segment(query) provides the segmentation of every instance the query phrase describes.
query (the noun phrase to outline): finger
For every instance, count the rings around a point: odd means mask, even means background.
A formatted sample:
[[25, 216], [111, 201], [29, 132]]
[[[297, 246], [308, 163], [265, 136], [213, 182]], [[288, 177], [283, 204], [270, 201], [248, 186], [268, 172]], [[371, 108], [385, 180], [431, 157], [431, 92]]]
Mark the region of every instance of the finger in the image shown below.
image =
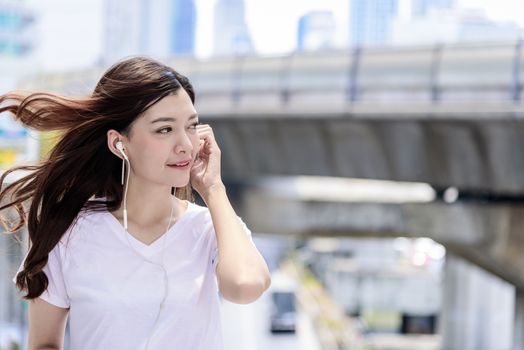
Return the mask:
[[204, 138], [205, 137], [210, 138], [208, 137], [213, 137], [214, 135], [212, 131], [213, 130], [207, 129], [202, 129], [204, 130], [199, 130], [198, 134], [200, 138]]
[[213, 130], [212, 129], [209, 125], [205, 124], [206, 125], [197, 125], [197, 132], [200, 134], [210, 133], [213, 134]]
[[209, 145], [213, 145], [216, 143], [213, 137], [208, 134], [203, 134], [199, 135], [201, 139], [200, 141], [201, 143], [201, 148], [204, 148]]
[[212, 129], [207, 125], [199, 125], [203, 127], [199, 128], [198, 134], [200, 139], [200, 146], [201, 144], [200, 150], [204, 153], [211, 154], [214, 150], [219, 151], [219, 147], [214, 136]]
[[197, 175], [201, 174], [205, 169], [205, 165], [204, 162], [200, 162], [202, 163], [196, 165], [191, 169], [191, 173]]
[[203, 139], [203, 143], [201, 147], [201, 151], [208, 152], [208, 153], [213, 151], [214, 150], [219, 150], [218, 145], [214, 139], [213, 137], [204, 137]]
[[199, 136], [201, 135], [208, 134], [212, 133], [212, 129], [208, 126], [202, 126], [204, 127], [197, 128], [197, 132]]

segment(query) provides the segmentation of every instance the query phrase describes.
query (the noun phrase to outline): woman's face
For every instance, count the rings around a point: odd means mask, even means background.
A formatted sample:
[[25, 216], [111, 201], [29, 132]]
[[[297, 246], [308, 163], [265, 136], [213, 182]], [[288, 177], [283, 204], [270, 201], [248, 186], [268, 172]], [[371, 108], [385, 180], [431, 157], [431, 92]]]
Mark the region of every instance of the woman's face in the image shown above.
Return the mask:
[[[146, 110], [131, 126], [130, 139], [125, 138], [124, 145], [132, 170], [130, 177], [136, 176], [146, 181], [161, 185], [179, 187], [185, 187], [190, 181], [190, 171], [200, 146], [200, 140], [197, 131], [198, 116], [189, 96], [185, 90], [181, 88], [174, 93], [165, 97]], [[190, 165], [183, 168], [168, 166], [190, 160]]]

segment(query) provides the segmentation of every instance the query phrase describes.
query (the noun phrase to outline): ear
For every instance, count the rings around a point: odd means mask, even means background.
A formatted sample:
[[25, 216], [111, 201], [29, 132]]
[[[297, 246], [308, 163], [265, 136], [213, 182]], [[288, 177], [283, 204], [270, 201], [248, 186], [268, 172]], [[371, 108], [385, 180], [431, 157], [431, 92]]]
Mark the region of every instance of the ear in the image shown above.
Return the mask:
[[124, 144], [124, 151], [126, 148], [126, 143], [127, 139], [122, 135], [115, 130], [114, 129], [110, 129], [107, 133], [107, 144], [110, 151], [114, 154], [121, 159], [123, 159], [123, 157], [119, 150], [116, 148], [116, 144], [119, 140], [120, 141]]

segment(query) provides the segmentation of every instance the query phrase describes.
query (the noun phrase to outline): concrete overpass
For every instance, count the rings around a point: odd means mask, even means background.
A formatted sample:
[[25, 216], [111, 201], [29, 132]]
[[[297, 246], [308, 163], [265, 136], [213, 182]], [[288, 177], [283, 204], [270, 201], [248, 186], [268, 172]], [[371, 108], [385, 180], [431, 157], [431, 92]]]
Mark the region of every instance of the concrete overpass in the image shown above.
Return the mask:
[[[440, 200], [433, 201], [424, 199], [409, 200], [413, 196], [408, 193], [404, 195], [405, 202], [383, 200], [379, 201], [350, 198], [343, 200], [330, 200], [325, 194], [325, 189], [320, 182], [316, 187], [317, 196], [307, 198], [282, 189], [286, 184], [285, 180], [279, 185], [267, 186], [264, 181], [243, 191], [241, 216], [246, 219], [256, 232], [278, 232], [302, 237], [315, 236], [398, 237], [428, 237], [444, 245], [450, 250], [510, 282], [524, 290], [524, 255], [521, 250], [524, 238], [521, 232], [524, 225], [524, 207], [510, 204], [495, 204], [458, 201], [450, 204]], [[383, 198], [387, 199], [391, 190], [382, 184], [374, 184], [381, 188]], [[348, 180], [348, 184], [340, 187], [352, 188], [364, 185]]]
[[[203, 61], [192, 58], [177, 58], [167, 63], [190, 77], [197, 92], [197, 108], [203, 121], [213, 125], [223, 151], [223, 169], [225, 177], [241, 181], [255, 176], [276, 175], [313, 175], [425, 182], [440, 190], [453, 185], [462, 191], [497, 196], [520, 196], [524, 191], [524, 157], [520, 151], [524, 145], [522, 90], [524, 61], [521, 42], [386, 49], [360, 49], [271, 57], [226, 57]], [[102, 73], [102, 67], [60, 75], [45, 75], [27, 81], [22, 87], [30, 89], [49, 89], [70, 94], [88, 94]]]

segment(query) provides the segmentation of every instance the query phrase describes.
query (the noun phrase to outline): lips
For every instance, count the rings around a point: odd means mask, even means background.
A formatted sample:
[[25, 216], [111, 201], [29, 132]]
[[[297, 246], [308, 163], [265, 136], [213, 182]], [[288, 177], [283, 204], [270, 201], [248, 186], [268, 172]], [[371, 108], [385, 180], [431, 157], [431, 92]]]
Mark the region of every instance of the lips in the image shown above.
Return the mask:
[[190, 159], [176, 163], [168, 164], [168, 166], [184, 167], [184, 166], [188, 165], [191, 161], [191, 159]]

